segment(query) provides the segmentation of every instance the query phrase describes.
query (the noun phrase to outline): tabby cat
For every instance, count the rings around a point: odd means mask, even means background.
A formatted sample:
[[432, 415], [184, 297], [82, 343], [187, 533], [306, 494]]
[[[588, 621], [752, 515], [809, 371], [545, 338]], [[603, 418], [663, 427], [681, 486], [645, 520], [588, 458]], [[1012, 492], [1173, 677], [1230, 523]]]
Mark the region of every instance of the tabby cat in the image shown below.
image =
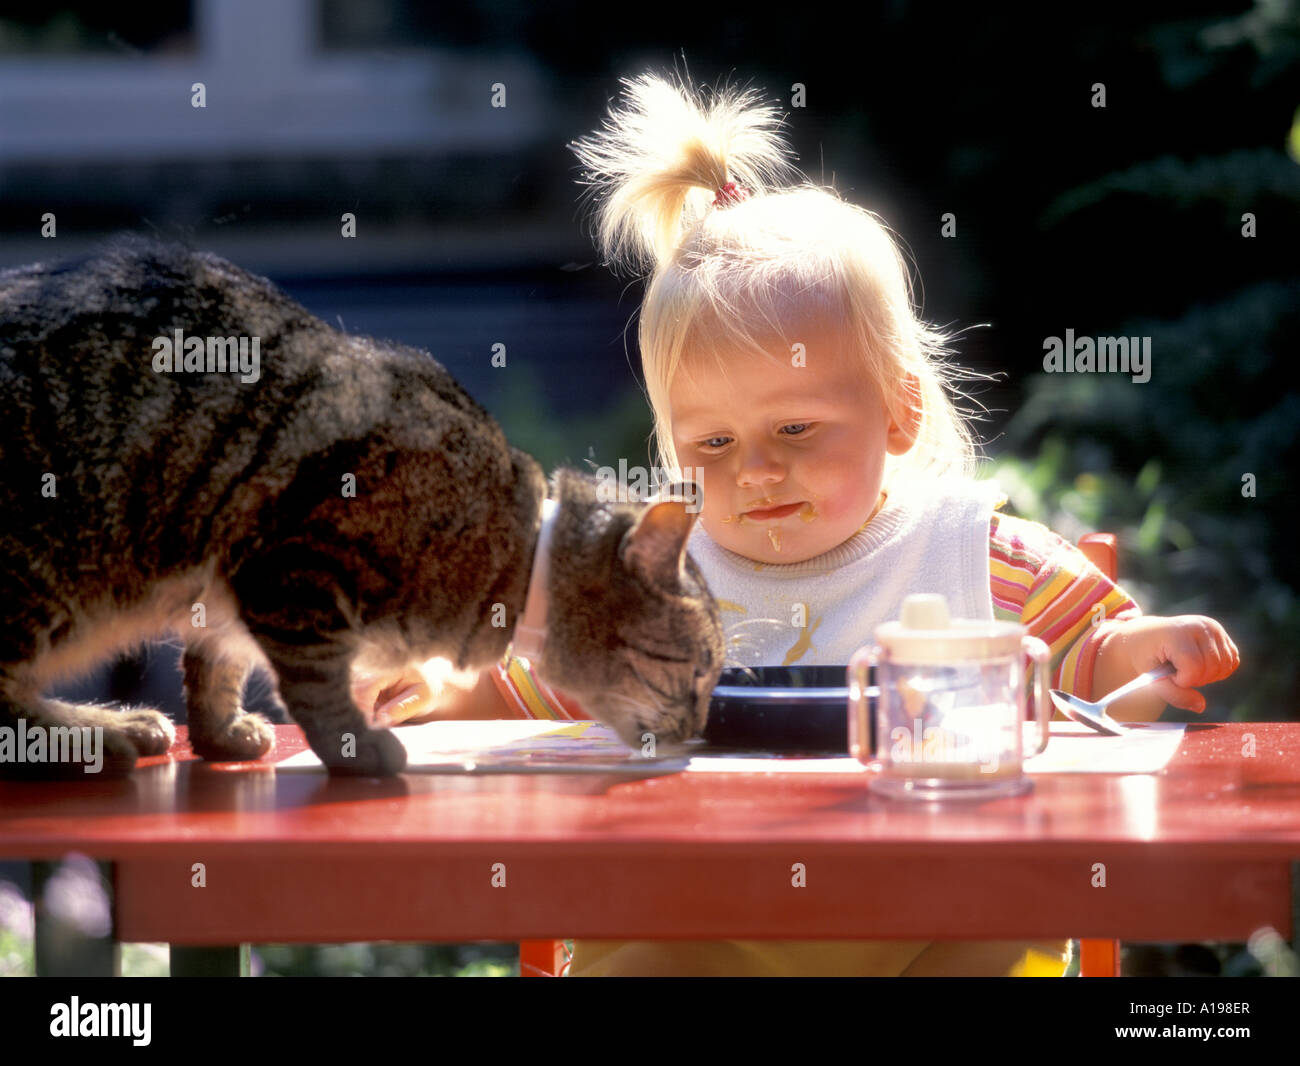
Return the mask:
[[[159, 711], [74, 705], [43, 696], [46, 687], [153, 637], [179, 634], [190, 741], [209, 760], [255, 760], [274, 746], [269, 722], [241, 708], [242, 687], [253, 666], [270, 668], [282, 705], [332, 772], [390, 776], [405, 767], [405, 749], [387, 730], [371, 730], [349, 693], [352, 667], [399, 670], [440, 655], [462, 670], [484, 667], [503, 655], [525, 603], [548, 485], [536, 461], [510, 445], [492, 419], [427, 352], [338, 331], [314, 317], [271, 284], [211, 254], [128, 236], [81, 260], [0, 271], [0, 605], [0, 729], [102, 726], [104, 772], [130, 770], [138, 756], [167, 752], [176, 734]], [[592, 477], [561, 468], [549, 488], [556, 505], [549, 566], [549, 627], [537, 672], [637, 746], [645, 732], [669, 743], [699, 735], [724, 655], [719, 612], [685, 546], [695, 516], [682, 501], [609, 503]], [[0, 775], [68, 776], [87, 769], [85, 756], [60, 762], [0, 761]]]

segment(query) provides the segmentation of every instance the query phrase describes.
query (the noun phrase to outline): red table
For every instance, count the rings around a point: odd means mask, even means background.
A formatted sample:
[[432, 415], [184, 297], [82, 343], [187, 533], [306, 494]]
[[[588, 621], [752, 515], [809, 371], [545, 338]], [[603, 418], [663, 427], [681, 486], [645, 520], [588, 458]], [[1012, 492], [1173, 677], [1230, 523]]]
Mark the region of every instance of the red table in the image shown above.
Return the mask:
[[[131, 779], [41, 785], [0, 783], [0, 858], [54, 859], [74, 851], [115, 864], [117, 939], [191, 945], [284, 942], [515, 940], [538, 938], [994, 938], [1098, 937], [1153, 941], [1244, 940], [1263, 925], [1296, 938], [1295, 885], [1300, 875], [1300, 723], [1190, 725], [1174, 760], [1160, 775], [1038, 775], [1029, 795], [938, 810], [915, 808], [869, 794], [860, 778], [837, 775], [680, 774], [630, 781], [580, 775], [480, 776], [409, 775], [384, 781], [272, 772], [268, 763], [213, 765], [194, 760], [182, 733], [170, 756], [145, 761]], [[297, 727], [281, 726], [275, 759], [304, 747]], [[195, 863], [204, 863], [207, 887], [191, 887]], [[794, 864], [803, 864], [807, 887], [791, 887]]]

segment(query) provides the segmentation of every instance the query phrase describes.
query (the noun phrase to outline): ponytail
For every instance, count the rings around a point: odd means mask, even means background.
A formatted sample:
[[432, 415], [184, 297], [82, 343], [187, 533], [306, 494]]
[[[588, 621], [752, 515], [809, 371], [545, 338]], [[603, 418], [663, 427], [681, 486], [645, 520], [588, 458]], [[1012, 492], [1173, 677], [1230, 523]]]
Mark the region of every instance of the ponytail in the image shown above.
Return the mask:
[[778, 135], [781, 122], [775, 107], [759, 103], [755, 91], [721, 91], [707, 104], [686, 85], [677, 86], [648, 73], [636, 79], [624, 79], [626, 104], [612, 112], [601, 130], [570, 145], [585, 168], [584, 181], [599, 204], [596, 239], [609, 267], [653, 271], [670, 262], [685, 233], [711, 209], [720, 190], [733, 181], [752, 197], [770, 189], [788, 168], [788, 150]]

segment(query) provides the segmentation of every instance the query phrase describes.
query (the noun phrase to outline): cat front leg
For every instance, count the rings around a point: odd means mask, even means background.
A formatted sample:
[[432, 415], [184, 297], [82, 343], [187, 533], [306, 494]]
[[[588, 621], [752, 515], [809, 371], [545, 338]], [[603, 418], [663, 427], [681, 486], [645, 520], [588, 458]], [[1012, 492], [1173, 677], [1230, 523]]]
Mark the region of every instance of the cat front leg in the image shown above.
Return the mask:
[[279, 695], [292, 719], [302, 728], [312, 749], [333, 774], [391, 777], [406, 766], [405, 748], [388, 730], [372, 730], [351, 696], [351, 666], [357, 645], [348, 596], [340, 586], [339, 561], [322, 547], [300, 541], [286, 543], [244, 562], [229, 580], [239, 605], [240, 619], [277, 676]]
[[187, 645], [183, 658], [184, 689], [190, 742], [194, 752], [209, 761], [239, 761], [259, 759], [274, 747], [274, 728], [261, 716], [245, 711], [242, 705], [242, 695], [250, 664], [244, 659], [224, 657], [207, 642]]
[[121, 712], [108, 708], [74, 705], [29, 694], [19, 695], [14, 686], [0, 683], [0, 778], [16, 780], [85, 780], [93, 776], [118, 777], [131, 773], [139, 756], [166, 752], [175, 734], [170, 722], [157, 712]]
[[406, 763], [406, 750], [389, 730], [372, 730], [351, 697], [350, 651], [340, 644], [284, 645], [254, 633], [278, 677], [280, 695], [294, 721], [302, 728], [311, 748], [333, 774], [345, 776], [392, 776], [401, 772]]

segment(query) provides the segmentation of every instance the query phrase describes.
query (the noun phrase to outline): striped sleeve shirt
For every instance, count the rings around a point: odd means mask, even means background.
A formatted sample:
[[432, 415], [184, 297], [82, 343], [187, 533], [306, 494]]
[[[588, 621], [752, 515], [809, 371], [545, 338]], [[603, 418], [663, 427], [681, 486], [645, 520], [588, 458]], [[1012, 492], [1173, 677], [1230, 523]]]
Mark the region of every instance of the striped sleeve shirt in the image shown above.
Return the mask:
[[[1137, 604], [1088, 560], [1079, 549], [1039, 523], [994, 511], [990, 519], [989, 544], [990, 591], [995, 620], [1017, 622], [1049, 646], [1052, 686], [1091, 698], [1095, 661], [1102, 642], [1116, 624], [1141, 614]], [[518, 717], [562, 721], [590, 718], [576, 701], [544, 684], [525, 660], [506, 655], [492, 672], [503, 699]]]

